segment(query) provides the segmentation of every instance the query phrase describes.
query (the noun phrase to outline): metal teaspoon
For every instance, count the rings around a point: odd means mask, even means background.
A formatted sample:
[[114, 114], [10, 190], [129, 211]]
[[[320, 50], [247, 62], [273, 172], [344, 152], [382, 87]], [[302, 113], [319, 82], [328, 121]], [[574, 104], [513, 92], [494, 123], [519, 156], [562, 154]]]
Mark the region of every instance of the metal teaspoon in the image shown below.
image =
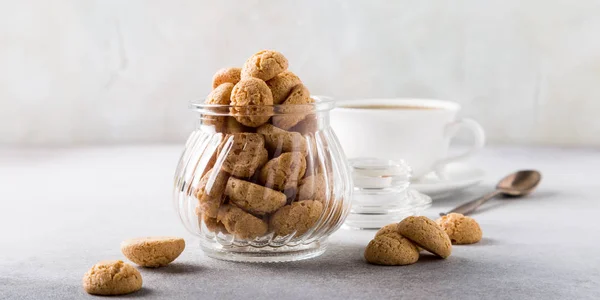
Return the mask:
[[496, 186], [496, 190], [481, 197], [461, 205], [446, 213], [440, 213], [441, 216], [451, 213], [458, 213], [466, 215], [472, 212], [489, 200], [501, 194], [506, 196], [515, 197], [519, 197], [524, 196], [532, 192], [538, 185], [541, 180], [541, 173], [535, 170], [522, 170], [511, 174], [502, 179]]

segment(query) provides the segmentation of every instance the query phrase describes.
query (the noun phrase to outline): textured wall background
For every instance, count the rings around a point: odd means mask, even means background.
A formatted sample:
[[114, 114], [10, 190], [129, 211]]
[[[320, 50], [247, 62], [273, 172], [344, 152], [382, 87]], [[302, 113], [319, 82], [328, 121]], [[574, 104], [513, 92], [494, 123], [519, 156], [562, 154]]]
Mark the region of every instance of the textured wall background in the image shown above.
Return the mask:
[[156, 142], [184, 140], [193, 124], [194, 116], [186, 110], [188, 100], [204, 97], [209, 91], [211, 75], [219, 67], [242, 64], [246, 57], [263, 48], [279, 49], [289, 58], [292, 70], [300, 75], [313, 93], [332, 95], [340, 99], [408, 96], [445, 98], [463, 103], [465, 115], [478, 119], [484, 125], [492, 143], [537, 143], [600, 146], [600, 1], [534, 0], [390, 1], [118, 1], [79, 1], [75, 0], [37, 1], [0, 0], [0, 144], [23, 145]]

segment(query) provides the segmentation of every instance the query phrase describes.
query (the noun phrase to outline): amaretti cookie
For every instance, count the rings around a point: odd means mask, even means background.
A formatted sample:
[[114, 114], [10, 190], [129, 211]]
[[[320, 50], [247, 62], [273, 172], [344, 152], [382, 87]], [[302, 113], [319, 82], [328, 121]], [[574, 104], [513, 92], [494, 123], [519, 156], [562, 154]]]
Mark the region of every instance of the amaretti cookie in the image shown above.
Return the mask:
[[257, 127], [267, 122], [270, 118], [273, 111], [273, 100], [271, 91], [264, 81], [260, 79], [249, 77], [241, 80], [233, 87], [230, 98], [232, 107], [230, 109], [231, 114], [241, 123], [250, 127]]
[[234, 134], [231, 134], [225, 137], [225, 142], [220, 152], [226, 151], [226, 157], [222, 165], [224, 171], [237, 177], [247, 178], [256, 172], [256, 170], [266, 163], [268, 159], [268, 153], [264, 146], [264, 139], [263, 135], [255, 133], [238, 133]]
[[272, 50], [262, 50], [251, 56], [244, 64], [241, 71], [241, 80], [253, 77], [258, 78], [264, 81], [267, 81], [273, 78], [277, 75], [288, 69], [288, 60], [279, 52]]
[[204, 214], [202, 214], [200, 207], [196, 207], [195, 212], [198, 218], [198, 223], [201, 228], [204, 222], [204, 226], [211, 232], [218, 233], [220, 232], [227, 233], [227, 231], [222, 223], [215, 217], [210, 217]]
[[121, 244], [121, 251], [128, 259], [137, 264], [144, 267], [158, 267], [165, 266], [176, 259], [181, 254], [185, 248], [185, 242], [183, 238], [175, 237], [144, 237], [125, 240]]
[[198, 186], [196, 196], [199, 201], [200, 208], [203, 213], [204, 214], [210, 217], [216, 218], [218, 214], [218, 210], [224, 198], [225, 187], [229, 178], [229, 174], [221, 170], [211, 169], [201, 179]]
[[272, 123], [277, 127], [287, 130], [293, 127], [303, 120], [312, 109], [312, 107], [307, 105], [315, 101], [310, 97], [310, 93], [306, 87], [302, 84], [299, 84], [294, 87], [287, 98], [277, 110], [278, 114], [273, 117]]
[[82, 282], [84, 290], [89, 294], [98, 295], [119, 295], [128, 294], [140, 290], [142, 287], [142, 278], [140, 272], [132, 266], [120, 260], [115, 260], [113, 261], [102, 261], [96, 264], [88, 271], [84, 274]]
[[212, 81], [212, 88], [215, 89], [219, 86], [224, 83], [230, 83], [234, 85], [240, 81], [241, 77], [241, 68], [229, 67], [231, 68], [223, 68], [217, 71], [214, 75]]
[[271, 216], [269, 225], [271, 230], [273, 230], [276, 236], [283, 236], [294, 233], [298, 236], [302, 235], [315, 225], [321, 215], [323, 210], [323, 206], [321, 202], [310, 200], [304, 200], [302, 201], [294, 202], [281, 208]]
[[298, 199], [314, 199], [319, 201], [323, 201], [327, 199], [327, 193], [328, 189], [325, 175], [323, 173], [319, 173], [305, 177], [300, 181], [298, 189]]
[[[281, 191], [293, 188], [293, 189], [297, 188], [299, 180], [303, 177], [306, 170], [306, 161], [304, 155], [299, 152], [285, 152], [278, 157], [270, 160], [261, 169], [259, 177], [260, 183], [266, 187]], [[310, 198], [301, 198], [304, 199], [312, 199]]]
[[452, 244], [471, 244], [479, 242], [482, 238], [482, 231], [477, 221], [470, 217], [455, 213], [450, 213], [436, 220], [436, 222], [448, 235]]
[[381, 265], [408, 265], [417, 262], [419, 258], [419, 251], [413, 243], [398, 233], [391, 230], [389, 231], [378, 235], [372, 240], [370, 242], [365, 250], [364, 255], [365, 258], [369, 263]]
[[[210, 92], [205, 101], [206, 104], [223, 105], [229, 105], [232, 91], [234, 86], [232, 83], [225, 83], [220, 85]], [[215, 116], [205, 115], [203, 119], [204, 124], [211, 125], [215, 126], [217, 132], [221, 132], [227, 117], [223, 116]]]
[[266, 146], [274, 156], [276, 156], [284, 152], [300, 152], [307, 156], [309, 150], [307, 141], [300, 133], [287, 131], [276, 127], [270, 124], [265, 124], [258, 128], [257, 129], [257, 133], [264, 135]]
[[450, 256], [452, 249], [451, 241], [445, 231], [440, 228], [435, 222], [423, 216], [410, 216], [402, 220], [398, 225], [398, 232], [403, 236], [407, 238], [422, 248], [445, 259]]
[[226, 230], [237, 238], [242, 239], [249, 239], [251, 240], [266, 234], [268, 229], [268, 224], [261, 219], [246, 212], [232, 204], [228, 204], [220, 207], [218, 220], [225, 226]]
[[246, 211], [259, 216], [274, 212], [286, 204], [286, 195], [282, 193], [269, 188], [246, 181], [234, 178], [230, 178], [225, 189], [225, 193], [229, 198], [232, 203]]
[[283, 103], [288, 97], [293, 88], [298, 85], [302, 83], [299, 77], [293, 73], [289, 71], [284, 71], [266, 82], [271, 90], [273, 97], [273, 103], [276, 105]]

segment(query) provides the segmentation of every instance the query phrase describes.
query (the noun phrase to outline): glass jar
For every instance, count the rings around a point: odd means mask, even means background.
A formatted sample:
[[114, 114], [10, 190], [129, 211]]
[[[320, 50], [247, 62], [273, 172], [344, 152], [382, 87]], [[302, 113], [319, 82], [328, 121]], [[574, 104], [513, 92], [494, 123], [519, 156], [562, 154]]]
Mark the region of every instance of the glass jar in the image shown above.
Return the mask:
[[200, 246], [208, 256], [226, 260], [254, 262], [274, 262], [299, 260], [318, 256], [326, 250], [327, 237], [340, 227], [350, 211], [352, 187], [349, 169], [341, 147], [329, 123], [329, 112], [334, 106], [334, 101], [324, 97], [313, 97], [315, 103], [298, 105], [249, 106], [240, 107], [199, 103], [192, 103], [191, 108], [200, 114], [197, 126], [188, 139], [176, 170], [174, 186], [174, 205], [181, 220], [189, 231], [200, 238]]

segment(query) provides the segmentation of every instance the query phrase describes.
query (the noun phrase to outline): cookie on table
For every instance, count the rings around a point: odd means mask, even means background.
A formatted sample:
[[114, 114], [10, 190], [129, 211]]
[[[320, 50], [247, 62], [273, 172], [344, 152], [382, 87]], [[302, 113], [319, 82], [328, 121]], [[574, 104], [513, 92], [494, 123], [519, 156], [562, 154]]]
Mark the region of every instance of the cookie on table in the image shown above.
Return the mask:
[[272, 50], [262, 50], [251, 56], [244, 64], [241, 70], [241, 79], [256, 78], [267, 81], [273, 78], [279, 74], [287, 70], [288, 66], [288, 60], [279, 52]]
[[235, 117], [237, 121], [244, 125], [251, 127], [257, 127], [267, 122], [271, 117], [273, 110], [273, 100], [271, 91], [263, 80], [257, 78], [250, 77], [241, 80], [233, 87], [230, 100], [232, 106], [230, 109], [230, 113]]
[[300, 152], [307, 156], [309, 150], [307, 141], [300, 133], [287, 131], [276, 127], [270, 124], [265, 124], [257, 128], [257, 132], [263, 135], [265, 140], [266, 146], [276, 157], [281, 153], [286, 152]]
[[84, 274], [82, 281], [84, 290], [89, 294], [98, 295], [122, 295], [132, 293], [141, 289], [142, 287], [142, 278], [140, 272], [132, 266], [120, 260], [116, 260], [112, 261], [102, 261], [96, 264]]
[[[226, 172], [237, 177], [247, 178], [254, 174], [257, 170], [268, 161], [268, 153], [264, 145], [264, 139], [263, 135], [255, 133], [236, 133], [234, 134], [226, 135], [224, 144], [219, 154], [220, 155], [226, 155], [221, 168]], [[222, 154], [223, 150], [227, 153]]]
[[218, 209], [223, 201], [226, 184], [229, 178], [229, 174], [221, 170], [217, 170], [213, 168], [206, 173], [201, 179], [197, 188], [196, 197], [198, 199], [201, 211], [207, 216], [216, 218], [218, 214]]
[[479, 242], [482, 238], [482, 231], [477, 221], [470, 217], [455, 213], [450, 213], [436, 220], [436, 222], [448, 235], [452, 244], [471, 244]]
[[273, 230], [276, 236], [285, 236], [293, 233], [297, 236], [303, 235], [305, 233], [314, 226], [320, 217], [323, 211], [323, 207], [322, 202], [310, 200], [301, 200], [303, 201], [294, 202], [281, 208], [272, 215], [269, 224], [271, 230]]
[[[230, 103], [231, 93], [235, 84], [229, 83], [225, 83], [220, 85], [210, 92], [205, 101], [206, 104], [223, 105], [229, 105]], [[203, 124], [211, 125], [215, 127], [217, 131], [221, 130], [227, 117], [223, 116], [218, 116], [205, 115], [203, 118]]]
[[[304, 154], [297, 152], [285, 152], [278, 157], [272, 159], [265, 164], [260, 171], [259, 178], [260, 183], [266, 187], [281, 191], [288, 189], [296, 189], [298, 186], [298, 181], [303, 177], [306, 170], [306, 160]], [[313, 199], [311, 198], [301, 198], [304, 199]]]
[[306, 87], [302, 84], [297, 84], [291, 91], [289, 95], [283, 103], [281, 107], [278, 107], [278, 113], [282, 113], [286, 115], [277, 115], [273, 116], [272, 123], [277, 127], [287, 130], [295, 126], [300, 122], [304, 120], [307, 115], [312, 111], [313, 107], [306, 105], [315, 102], [310, 96], [310, 93]]
[[314, 199], [320, 201], [325, 201], [327, 198], [327, 184], [326, 177], [323, 173], [319, 173], [305, 177], [299, 182], [298, 193], [298, 199]]
[[128, 259], [137, 264], [144, 267], [158, 267], [165, 266], [176, 259], [181, 254], [185, 248], [185, 242], [183, 238], [175, 237], [144, 237], [125, 240], [121, 244], [121, 251]]
[[290, 71], [284, 71], [266, 82], [271, 90], [273, 97], [273, 102], [275, 105], [282, 104], [288, 97], [293, 88], [298, 85], [302, 83], [299, 77]]
[[410, 216], [402, 220], [398, 225], [398, 232], [403, 236], [407, 238], [417, 245], [426, 250], [443, 258], [446, 258], [451, 255], [452, 247], [450, 239], [444, 230], [438, 226], [435, 222], [423, 216]]
[[228, 204], [220, 207], [218, 219], [225, 227], [227, 231], [239, 239], [247, 239], [251, 240], [266, 234], [268, 229], [268, 224], [261, 219], [231, 204]]
[[212, 81], [212, 88], [215, 89], [222, 84], [226, 83], [230, 83], [234, 85], [240, 81], [241, 77], [241, 68], [229, 67], [231, 68], [223, 68], [217, 71], [214, 75]]
[[364, 256], [367, 261], [372, 264], [385, 265], [408, 265], [417, 262], [419, 258], [419, 251], [416, 246], [412, 242], [390, 228], [389, 231], [380, 234], [370, 241], [364, 252]]
[[240, 208], [253, 214], [260, 216], [274, 212], [286, 204], [286, 195], [278, 191], [257, 184], [231, 177], [227, 183], [225, 193], [229, 197], [229, 201], [233, 203]]

